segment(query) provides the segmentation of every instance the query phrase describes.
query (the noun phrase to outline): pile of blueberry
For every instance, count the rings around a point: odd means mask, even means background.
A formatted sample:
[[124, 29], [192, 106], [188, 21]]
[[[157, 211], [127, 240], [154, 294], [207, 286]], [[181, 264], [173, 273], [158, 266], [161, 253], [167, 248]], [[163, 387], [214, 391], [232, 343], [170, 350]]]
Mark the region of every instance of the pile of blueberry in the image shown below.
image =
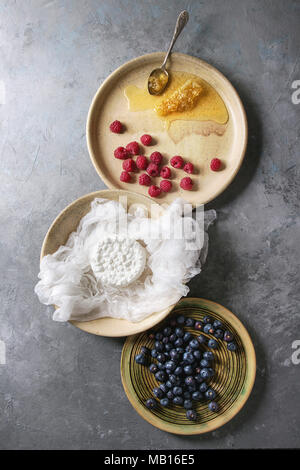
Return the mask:
[[[203, 345], [214, 350], [218, 345], [217, 339], [223, 339], [227, 344], [228, 351], [235, 351], [237, 347], [232, 333], [224, 328], [221, 322], [217, 320], [213, 321], [209, 316], [205, 316], [202, 321], [196, 321], [191, 318], [181, 315], [176, 318], [171, 319], [170, 323], [162, 330], [155, 333], [150, 333], [149, 338], [154, 342], [154, 346], [151, 350], [143, 346], [140, 353], [136, 355], [135, 360], [139, 365], [149, 366], [149, 371], [153, 373], [159, 385], [153, 389], [154, 398], [149, 398], [146, 402], [147, 409], [154, 410], [158, 405], [157, 398], [161, 406], [166, 407], [172, 404], [183, 406], [186, 410], [186, 418], [195, 422], [197, 415], [192, 403], [204, 400], [209, 400], [208, 407], [210, 411], [217, 412], [219, 408], [218, 404], [215, 400], [217, 393], [207, 382], [216, 374], [213, 367], [214, 353], [207, 350], [203, 351]], [[209, 338], [202, 334], [195, 336], [184, 329], [185, 326], [205, 333], [215, 338]]]

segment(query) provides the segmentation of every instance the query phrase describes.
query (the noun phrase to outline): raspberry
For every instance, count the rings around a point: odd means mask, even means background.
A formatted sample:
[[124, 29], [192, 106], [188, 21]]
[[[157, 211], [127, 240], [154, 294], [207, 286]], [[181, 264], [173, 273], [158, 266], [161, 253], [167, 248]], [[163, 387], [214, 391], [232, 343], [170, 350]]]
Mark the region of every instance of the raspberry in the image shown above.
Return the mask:
[[146, 146], [150, 146], [152, 142], [152, 137], [150, 135], [146, 134], [142, 136], [141, 137], [140, 139], [142, 144]]
[[180, 183], [180, 187], [185, 190], [192, 190], [193, 184], [193, 182], [191, 178], [189, 177], [183, 177]]
[[148, 194], [152, 197], [158, 197], [161, 193], [161, 189], [154, 185], [151, 185], [149, 189], [148, 190]]
[[180, 156], [175, 156], [171, 158], [170, 163], [173, 167], [178, 169], [182, 168], [182, 167], [184, 163], [183, 158]]
[[122, 132], [123, 128], [122, 123], [120, 121], [116, 120], [115, 121], [111, 123], [109, 127], [112, 133], [120, 134]]
[[124, 170], [128, 172], [132, 172], [136, 170], [136, 165], [133, 159], [129, 158], [129, 159], [124, 160], [122, 165], [123, 169]]
[[123, 147], [118, 147], [114, 152], [114, 154], [115, 158], [124, 160], [128, 158], [129, 156], [128, 151]]
[[150, 186], [151, 182], [151, 179], [149, 175], [145, 173], [144, 173], [139, 176], [139, 184], [142, 185], [146, 186]]
[[142, 169], [140, 170], [144, 170], [146, 169], [148, 165], [148, 161], [146, 157], [142, 155], [139, 155], [136, 160], [136, 164], [137, 168]]
[[126, 145], [126, 150], [132, 155], [138, 155], [139, 153], [139, 146], [138, 142], [133, 141], [135, 142], [130, 142], [130, 143]]
[[169, 179], [171, 176], [171, 171], [169, 167], [165, 166], [163, 167], [162, 168], [160, 172], [160, 176], [165, 179]]
[[126, 183], [130, 182], [131, 178], [130, 174], [126, 171], [123, 171], [120, 176], [120, 181], [124, 182], [128, 182]]
[[162, 157], [161, 153], [156, 151], [157, 152], [153, 152], [150, 156], [150, 160], [154, 163], [158, 165], [161, 163]]
[[147, 168], [146, 170], [149, 175], [152, 176], [158, 176], [159, 172], [158, 165], [154, 163], [150, 163]]
[[218, 171], [221, 167], [221, 160], [218, 158], [214, 158], [211, 160], [210, 167], [212, 171]]
[[186, 163], [183, 168], [184, 171], [190, 174], [192, 174], [194, 170], [194, 167], [192, 163]]
[[165, 192], [169, 192], [172, 188], [172, 184], [171, 181], [167, 180], [162, 180], [160, 183], [160, 189]]

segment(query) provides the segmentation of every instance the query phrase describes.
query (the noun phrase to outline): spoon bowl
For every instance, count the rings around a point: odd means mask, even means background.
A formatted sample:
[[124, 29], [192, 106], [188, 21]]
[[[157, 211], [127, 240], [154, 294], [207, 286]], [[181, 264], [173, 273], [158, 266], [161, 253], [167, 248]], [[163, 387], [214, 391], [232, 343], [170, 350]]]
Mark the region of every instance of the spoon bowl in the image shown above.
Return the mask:
[[168, 83], [169, 79], [169, 75], [166, 69], [162, 67], [153, 70], [150, 75], [148, 81], [148, 90], [151, 95], [158, 95], [162, 93], [165, 89]]
[[148, 81], [148, 90], [151, 95], [160, 95], [165, 89], [168, 83], [169, 79], [169, 75], [166, 69], [166, 64], [170, 53], [179, 35], [187, 23], [189, 18], [188, 12], [184, 9], [178, 16], [175, 28], [172, 39], [167, 52], [164, 60], [162, 66], [153, 70], [150, 74]]

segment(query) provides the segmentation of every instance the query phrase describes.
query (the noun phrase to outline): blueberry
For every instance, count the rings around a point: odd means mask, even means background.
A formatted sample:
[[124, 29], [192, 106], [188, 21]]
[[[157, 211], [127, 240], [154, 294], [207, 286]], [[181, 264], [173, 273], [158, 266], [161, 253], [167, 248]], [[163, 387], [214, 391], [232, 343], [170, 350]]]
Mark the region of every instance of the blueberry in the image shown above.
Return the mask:
[[194, 370], [192, 366], [191, 365], [187, 365], [184, 367], [184, 371], [185, 375], [191, 375], [193, 374], [193, 370]]
[[228, 350], [231, 351], [236, 351], [237, 347], [237, 345], [233, 342], [228, 342], [227, 347]]
[[165, 382], [166, 378], [166, 375], [164, 371], [160, 370], [155, 374], [156, 381], [157, 379], [160, 382]]
[[203, 319], [203, 323], [206, 324], [208, 324], [212, 322], [212, 320], [209, 316], [205, 316]]
[[173, 347], [172, 343], [168, 342], [165, 346], [165, 351], [169, 352], [170, 351], [174, 348]]
[[218, 345], [217, 341], [213, 339], [210, 339], [208, 342], [208, 347], [214, 349], [216, 349]]
[[233, 334], [229, 331], [228, 330], [224, 332], [224, 338], [223, 336], [224, 341], [229, 342], [231, 342], [233, 339]]
[[189, 353], [193, 352], [193, 349], [189, 346], [191, 345], [187, 345], [185, 348], [186, 353], [187, 352], [191, 352]]
[[169, 377], [169, 381], [174, 385], [179, 385], [180, 383], [180, 379], [174, 374], [170, 374]]
[[167, 397], [169, 400], [173, 400], [174, 396], [173, 392], [170, 390], [167, 392]]
[[193, 405], [192, 401], [190, 399], [186, 399], [186, 401], [185, 399], [183, 405], [185, 409], [192, 409]]
[[163, 352], [164, 348], [164, 346], [162, 342], [160, 341], [156, 341], [154, 347], [155, 345], [155, 349], [159, 352]]
[[163, 337], [163, 334], [161, 332], [157, 332], [155, 335], [155, 339], [159, 341], [161, 341]]
[[176, 318], [177, 322], [179, 325], [183, 325], [185, 321], [185, 317], [182, 315], [181, 315]]
[[158, 368], [156, 364], [152, 363], [151, 365], [150, 363], [149, 370], [150, 372], [154, 374], [158, 371]]
[[216, 320], [213, 322], [213, 326], [215, 329], [219, 329], [223, 327], [222, 323], [218, 320]]
[[194, 325], [194, 328], [198, 331], [202, 331], [203, 327], [203, 323], [200, 321], [196, 321]]
[[200, 373], [196, 375], [195, 374], [195, 378], [194, 376], [196, 382], [200, 384], [202, 383], [204, 379], [202, 377], [200, 374]]
[[163, 333], [165, 337], [167, 337], [171, 335], [172, 331], [171, 327], [166, 327], [165, 329], [164, 327]]
[[144, 346], [142, 347], [141, 348], [141, 353], [147, 356], [150, 352], [149, 348], [148, 348]]
[[153, 389], [153, 392], [154, 396], [155, 396], [160, 399], [161, 398], [163, 398], [164, 394], [164, 392], [158, 387], [157, 387]]
[[177, 349], [172, 349], [170, 352], [170, 356], [172, 360], [177, 361], [179, 360], [180, 354], [175, 350]]
[[157, 361], [163, 363], [167, 360], [166, 359], [164, 353], [159, 353], [157, 356]]
[[180, 396], [175, 396], [173, 400], [173, 403], [176, 405], [182, 405], [183, 403], [183, 398]]
[[206, 379], [210, 377], [210, 376], [209, 372], [207, 368], [203, 368], [202, 370], [201, 368], [200, 374], [203, 379]]
[[196, 383], [194, 383], [192, 384], [188, 386], [187, 385], [187, 390], [192, 393], [197, 390], [197, 386]]
[[151, 355], [154, 359], [155, 357], [156, 359], [158, 352], [156, 349], [152, 349], [151, 351]]
[[191, 333], [187, 332], [186, 332], [183, 337], [183, 341], [186, 343], [188, 343], [193, 337]]
[[175, 341], [174, 345], [177, 347], [179, 347], [183, 346], [184, 342], [182, 338], [179, 338]]
[[172, 393], [176, 396], [178, 396], [182, 395], [183, 391], [182, 387], [177, 386], [175, 387], [174, 387], [172, 391], [174, 392]]
[[193, 363], [195, 359], [193, 355], [189, 352], [185, 352], [183, 355], [183, 359], [187, 364], [191, 364]]
[[211, 410], [209, 411], [216, 412], [217, 412], [219, 408], [218, 404], [215, 402], [213, 401], [209, 403], [208, 408]]
[[158, 369], [161, 370], [165, 370], [165, 364], [160, 362], [158, 362], [157, 365]]
[[156, 408], [157, 404], [156, 400], [153, 398], [149, 398], [146, 402], [146, 404], [145, 402], [147, 408], [149, 409], [153, 409]]
[[212, 361], [214, 358], [214, 353], [211, 351], [205, 351], [203, 354], [203, 358], [207, 360]]
[[185, 391], [183, 394], [183, 398], [186, 399], [191, 399], [191, 395], [192, 396], [190, 392], [189, 391]]
[[163, 336], [162, 343], [165, 345], [169, 343], [169, 339], [166, 335], [164, 338]]
[[167, 398], [163, 398], [160, 400], [160, 404], [164, 407], [167, 407], [169, 404], [169, 399]]
[[143, 354], [141, 353], [137, 355], [136, 354], [135, 359], [136, 363], [141, 365], [145, 365], [147, 361], [146, 358], [147, 357]]
[[195, 411], [191, 409], [189, 409], [188, 411], [187, 409], [186, 415], [187, 419], [191, 420], [192, 421], [196, 421], [197, 417], [197, 415], [196, 411]]
[[194, 349], [193, 354], [195, 358], [195, 359], [199, 361], [201, 359], [202, 355], [202, 354], [199, 350], [195, 350]]
[[176, 341], [177, 337], [175, 333], [174, 333], [170, 335], [169, 340], [172, 344], [173, 343]]
[[204, 333], [209, 334], [213, 334], [215, 330], [214, 330], [213, 326], [209, 323], [207, 325], [206, 323], [203, 329]]
[[193, 327], [195, 323], [195, 321], [191, 318], [186, 318], [185, 322], [185, 326], [189, 327]]
[[199, 387], [199, 391], [202, 393], [205, 393], [207, 391], [208, 387], [209, 386], [205, 383], [207, 382], [202, 382]]
[[209, 367], [208, 370], [210, 377], [213, 377], [215, 374], [215, 372], [213, 368]]
[[197, 337], [197, 340], [200, 345], [201, 344], [205, 344], [206, 342], [207, 341], [205, 336], [201, 334]]
[[210, 366], [210, 362], [206, 359], [202, 359], [200, 362], [200, 365], [204, 368], [208, 368]]
[[170, 372], [174, 371], [176, 367], [176, 363], [172, 360], [171, 360], [167, 362], [166, 361], [165, 367], [168, 372]]
[[189, 345], [192, 349], [196, 350], [194, 349], [199, 349], [199, 344], [197, 340], [195, 339], [194, 339], [190, 341]]
[[176, 351], [180, 354], [183, 354], [184, 353], [184, 349], [181, 347], [176, 347]]
[[214, 389], [210, 388], [208, 388], [205, 393], [205, 397], [211, 400], [212, 400], [216, 397], [216, 393]]
[[159, 385], [159, 387], [162, 391], [165, 395], [168, 391], [168, 388], [165, 383], [163, 383]]
[[168, 389], [172, 389], [173, 388], [173, 384], [169, 381], [171, 380], [167, 380], [165, 384]]
[[215, 330], [214, 334], [215, 338], [219, 339], [223, 338], [224, 333], [223, 330], [219, 329], [218, 329], [216, 330]]
[[174, 370], [174, 374], [178, 376], [182, 375], [183, 371], [183, 368], [180, 366], [179, 366]]
[[195, 379], [191, 376], [189, 376], [185, 378], [185, 384], [188, 386], [195, 384]]
[[194, 393], [193, 391], [192, 398], [193, 400], [197, 401], [201, 401], [203, 398], [203, 394], [199, 391], [195, 391]]
[[183, 337], [184, 335], [184, 331], [183, 329], [178, 327], [178, 328], [175, 329], [175, 333], [178, 338]]

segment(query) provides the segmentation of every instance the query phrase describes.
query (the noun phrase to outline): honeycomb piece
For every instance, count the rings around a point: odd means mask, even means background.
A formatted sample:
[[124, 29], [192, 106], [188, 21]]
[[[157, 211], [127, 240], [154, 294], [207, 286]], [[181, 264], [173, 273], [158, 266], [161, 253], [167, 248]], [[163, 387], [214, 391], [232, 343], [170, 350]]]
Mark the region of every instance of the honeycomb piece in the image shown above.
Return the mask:
[[162, 101], [162, 102], [154, 108], [157, 114], [161, 116], [165, 116], [171, 113], [176, 112], [182, 112], [191, 110], [195, 106], [198, 99], [203, 90], [202, 86], [197, 80], [189, 79], [181, 86], [172, 93], [171, 96]]

